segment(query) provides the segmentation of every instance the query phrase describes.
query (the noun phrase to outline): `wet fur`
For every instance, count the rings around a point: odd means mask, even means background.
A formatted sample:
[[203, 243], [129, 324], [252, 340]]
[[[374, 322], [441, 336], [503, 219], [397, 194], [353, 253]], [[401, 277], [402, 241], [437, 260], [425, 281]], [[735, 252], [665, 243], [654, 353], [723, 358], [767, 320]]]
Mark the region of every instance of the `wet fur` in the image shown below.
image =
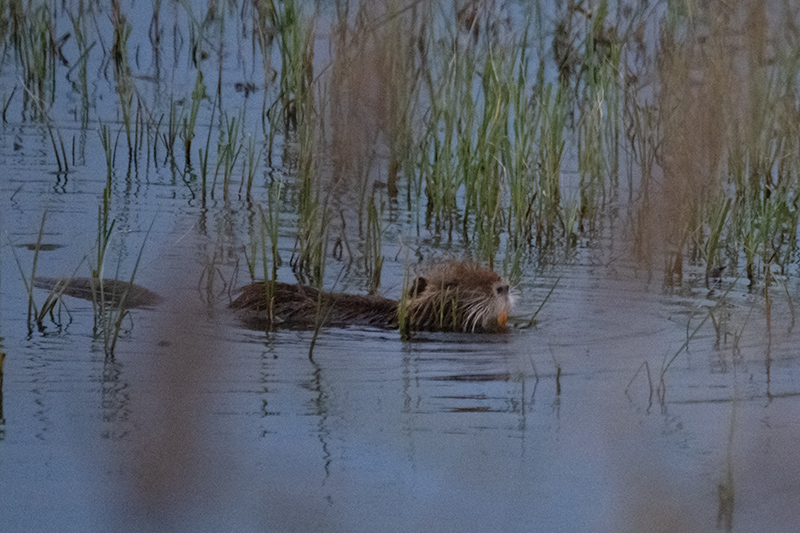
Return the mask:
[[273, 284], [272, 307], [268, 305], [267, 295], [268, 287], [264, 282], [257, 282], [241, 288], [241, 293], [230, 305], [247, 327], [255, 329], [268, 329], [275, 327], [311, 328], [320, 325], [340, 327], [350, 325], [369, 326], [394, 330], [399, 327], [399, 307], [403, 306], [404, 326], [410, 330], [482, 332], [498, 332], [506, 330], [505, 319], [513, 307], [514, 297], [510, 293], [508, 282], [492, 271], [468, 262], [447, 261], [432, 265], [413, 281], [402, 303], [380, 297], [322, 292], [310, 287], [277, 282]]
[[[401, 303], [382, 297], [323, 292], [309, 286], [276, 282], [272, 284], [270, 302], [267, 298], [269, 287], [263, 282], [252, 283], [240, 289], [240, 294], [230, 305], [247, 328], [264, 330], [279, 327], [310, 329], [320, 325], [338, 327], [354, 325], [391, 329], [399, 328], [399, 314], [404, 316], [404, 328], [412, 330], [480, 332], [500, 332], [505, 330], [505, 319], [513, 307], [515, 298], [510, 291], [508, 282], [492, 271], [469, 262], [446, 261], [431, 265], [415, 278]], [[98, 281], [90, 278], [59, 279], [36, 277], [32, 285], [58, 294], [76, 297], [114, 307], [134, 308], [155, 306], [163, 300], [159, 295], [140, 286], [123, 281], [103, 279], [101, 293]]]
[[111, 307], [133, 308], [146, 307], [151, 307], [161, 303], [162, 299], [159, 295], [141, 286], [118, 280], [102, 279], [102, 291], [100, 281], [90, 278], [79, 278], [67, 279], [36, 277], [33, 281], [33, 287], [52, 291], [60, 295], [65, 295], [92, 301]]
[[397, 303], [392, 300], [375, 296], [364, 296], [323, 292], [309, 286], [277, 282], [273, 283], [272, 306], [268, 302], [267, 297], [268, 285], [264, 282], [257, 282], [240, 288], [241, 293], [230, 305], [246, 326], [255, 329], [269, 329], [277, 326], [305, 329], [316, 327], [318, 320], [321, 325], [339, 327], [351, 325], [382, 327], [397, 327], [396, 309]]
[[410, 327], [414, 329], [425, 330], [479, 332], [496, 332], [505, 330], [505, 318], [513, 308], [515, 301], [507, 281], [494, 272], [469, 262], [448, 261], [431, 266], [420, 276], [415, 279], [407, 297], [407, 309]]

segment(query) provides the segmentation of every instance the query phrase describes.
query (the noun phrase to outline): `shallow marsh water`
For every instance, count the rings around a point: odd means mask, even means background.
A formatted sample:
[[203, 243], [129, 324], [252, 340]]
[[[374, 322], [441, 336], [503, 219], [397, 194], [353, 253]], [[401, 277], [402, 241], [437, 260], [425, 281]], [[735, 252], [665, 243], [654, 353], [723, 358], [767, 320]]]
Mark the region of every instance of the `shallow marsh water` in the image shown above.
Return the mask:
[[[704, 317], [705, 294], [670, 295], [627, 272], [578, 264], [566, 268], [536, 327], [498, 335], [423, 334], [406, 343], [394, 332], [352, 329], [324, 329], [309, 360], [311, 333], [286, 330], [267, 335], [241, 329], [223, 307], [208, 312], [189, 274], [149, 282], [169, 299], [156, 310], [137, 310], [112, 359], [91, 335], [91, 304], [71, 301], [71, 324], [27, 335], [24, 294], [8, 280], [3, 292], [4, 366], [0, 499], [8, 529], [113, 530], [172, 529], [180, 530], [481, 531], [565, 531], [712, 530], [732, 518], [734, 530], [790, 530], [797, 516], [798, 468], [794, 447], [799, 430], [797, 334], [789, 328], [788, 312], [774, 310], [769, 370], [760, 298], [737, 288], [729, 293], [732, 330], [745, 326], [737, 352], [730, 342], [717, 347], [712, 326], [703, 327], [665, 375], [665, 403], [653, 398], [639, 365], [647, 361], [653, 373], [684, 343], [690, 315], [694, 324]], [[521, 313], [529, 315], [555, 280], [551, 274], [523, 285]], [[6, 261], [3, 280], [16, 279]]]
[[[6, 354], [0, 391], [0, 531], [122, 531], [793, 531], [800, 518], [800, 458], [795, 448], [800, 434], [800, 340], [781, 286], [774, 286], [768, 326], [764, 294], [731, 275], [705, 289], [702, 269], [689, 270], [684, 286], [665, 290], [659, 276], [630, 261], [629, 246], [601, 231], [560, 260], [526, 263], [518, 287], [517, 326], [505, 335], [420, 334], [405, 342], [397, 332], [354, 328], [322, 330], [309, 357], [313, 333], [283, 330], [267, 334], [242, 329], [225, 307], [234, 286], [247, 282], [242, 249], [249, 245], [255, 208], [241, 198], [201, 202], [197, 180], [149, 163], [126, 171], [125, 155], [118, 155], [110, 201], [115, 225], [105, 269], [127, 280], [142, 245], [144, 250], [135, 281], [166, 297], [154, 310], [133, 310], [112, 356], [94, 334], [95, 317], [90, 302], [72, 300], [42, 331], [26, 322], [27, 298], [20, 269], [29, 276], [34, 251], [16, 245], [36, 243], [45, 211], [43, 242], [54, 246], [39, 253], [39, 275], [88, 275], [96, 244], [98, 210], [106, 182], [106, 161], [95, 130], [115, 116], [113, 83], [100, 80], [88, 130], [81, 129], [75, 93], [57, 93], [53, 113], [66, 140], [78, 145], [70, 173], [57, 173], [45, 126], [24, 119], [19, 97], [11, 100], [8, 123], [0, 125], [0, 223], [4, 232], [0, 258], [0, 350]], [[400, 295], [408, 247], [427, 255], [467, 253], [463, 242], [415, 230], [414, 214], [395, 204], [383, 243], [382, 293], [395, 298]], [[324, 285], [363, 293], [363, 272], [330, 258]], [[287, 197], [297, 193], [292, 176], [277, 164], [260, 172], [255, 196], [264, 204], [273, 179], [286, 179]], [[291, 254], [296, 229], [291, 208], [282, 217], [280, 252], [285, 261]], [[243, 101], [253, 131], [259, 130], [260, 102]], [[232, 88], [238, 75], [227, 72], [226, 99], [244, 98]], [[555, 284], [555, 289], [532, 327], [523, 327]], [[2, 68], [3, 87], [13, 87], [15, 71]], [[788, 277], [785, 291], [796, 300], [798, 280]], [[278, 278], [293, 282], [292, 269], [283, 265]], [[677, 354], [661, 382], [658, 371]], [[708, 318], [711, 308], [721, 336]]]

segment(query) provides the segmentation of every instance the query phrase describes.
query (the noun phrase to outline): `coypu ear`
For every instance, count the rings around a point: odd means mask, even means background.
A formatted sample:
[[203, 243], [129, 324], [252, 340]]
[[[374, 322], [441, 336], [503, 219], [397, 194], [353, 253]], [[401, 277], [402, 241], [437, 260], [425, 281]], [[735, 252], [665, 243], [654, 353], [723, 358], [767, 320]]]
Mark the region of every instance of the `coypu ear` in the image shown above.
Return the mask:
[[408, 291], [408, 298], [412, 299], [420, 294], [424, 291], [428, 284], [427, 280], [423, 277], [416, 277], [412, 283]]

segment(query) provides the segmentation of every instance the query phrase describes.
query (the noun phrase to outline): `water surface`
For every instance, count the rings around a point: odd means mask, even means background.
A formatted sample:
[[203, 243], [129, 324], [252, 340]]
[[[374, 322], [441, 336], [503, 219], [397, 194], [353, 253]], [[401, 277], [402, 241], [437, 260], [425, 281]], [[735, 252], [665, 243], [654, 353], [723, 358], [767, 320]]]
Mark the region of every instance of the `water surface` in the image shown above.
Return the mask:
[[[276, 182], [282, 181], [279, 280], [297, 281], [289, 264], [296, 238], [297, 170], [280, 158], [259, 168], [253, 202], [237, 194], [203, 198], [196, 171], [182, 172], [147, 155], [129, 166], [112, 78], [100, 75], [92, 88], [88, 124], [81, 124], [79, 94], [60, 80], [51, 113], [74, 157], [68, 173], [57, 171], [45, 123], [31, 119], [18, 96], [11, 100], [7, 121], [0, 125], [0, 226], [0, 342], [6, 354], [0, 400], [0, 529], [11, 531], [714, 531], [793, 531], [799, 519], [800, 358], [792, 305], [798, 290], [796, 278], [782, 278], [773, 288], [769, 313], [763, 291], [732, 274], [706, 288], [702, 268], [688, 263], [683, 286], [664, 288], [659, 271], [633, 262], [629, 243], [606, 228], [543, 261], [528, 256], [517, 284], [520, 302], [508, 335], [420, 334], [404, 341], [398, 332], [362, 328], [322, 329], [310, 354], [313, 332], [282, 330], [267, 333], [243, 329], [226, 307], [236, 287], [249, 281], [246, 263], [259, 214]], [[107, 183], [106, 160], [97, 131], [107, 123], [120, 138], [109, 198], [114, 224], [103, 275], [128, 279], [141, 252], [136, 282], [163, 295], [166, 302], [152, 310], [132, 310], [113, 354], [109, 354], [90, 302], [68, 299], [40, 328], [27, 322], [28, 299], [23, 278], [30, 276], [38, 241], [37, 274], [88, 276], [96, 266], [98, 213]], [[470, 255], [472, 242], [422, 228], [413, 207], [385, 197], [381, 293], [399, 298], [406, 268], [422, 257]], [[183, 55], [167, 68], [143, 52], [150, 46], [132, 7], [128, 6], [137, 29], [129, 50], [139, 48], [138, 85], [158, 110], [168, 109], [170, 92], [184, 95], [194, 82], [194, 71]], [[256, 61], [224, 61], [224, 98], [245, 113], [248, 130], [259, 136], [261, 101], [235, 91], [235, 80], [263, 76]], [[329, 257], [323, 286], [363, 294], [365, 268], [344, 256]], [[198, 140], [214, 127], [208, 105], [201, 112]], [[2, 66], [2, 93], [17, 82], [15, 68]], [[534, 326], [527, 322], [555, 285]], [[89, 54], [90, 67], [102, 72], [102, 57]], [[566, 161], [564, 173], [574, 172], [576, 162]], [[510, 269], [498, 256], [497, 270]]]

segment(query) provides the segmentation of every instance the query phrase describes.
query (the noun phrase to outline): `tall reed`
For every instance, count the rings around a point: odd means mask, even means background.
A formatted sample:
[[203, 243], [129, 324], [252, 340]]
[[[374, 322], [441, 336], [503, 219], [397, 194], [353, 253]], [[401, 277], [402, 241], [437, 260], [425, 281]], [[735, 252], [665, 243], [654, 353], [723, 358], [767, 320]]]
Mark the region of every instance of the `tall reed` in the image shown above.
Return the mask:
[[[282, 119], [285, 130], [292, 129], [305, 120], [307, 115], [311, 111], [313, 71], [313, 55], [316, 18], [305, 14], [301, 6], [294, 0], [288, 0], [279, 4], [272, 0], [260, 0], [257, 5], [257, 13], [263, 23], [269, 20], [269, 27], [263, 31], [277, 32], [281, 61], [279, 98], [273, 103], [267, 115], [272, 123], [275, 118]], [[268, 38], [265, 33], [261, 38], [264, 46]]]
[[10, 0], [8, 6], [8, 26], [17, 61], [23, 71], [23, 82], [30, 96], [40, 104], [33, 107], [34, 111], [46, 110], [52, 103], [55, 97], [56, 31], [53, 14], [48, 3], [24, 6], [22, 0]]
[[230, 117], [224, 116], [222, 118], [224, 128], [220, 132], [220, 137], [217, 148], [217, 163], [213, 181], [211, 187], [211, 196], [214, 197], [214, 191], [221, 168], [222, 170], [222, 179], [223, 199], [227, 201], [234, 168], [241, 152], [242, 148], [240, 137], [242, 134], [243, 115]]
[[119, 102], [129, 150], [129, 160], [133, 158], [134, 144], [134, 139], [131, 129], [132, 118], [131, 111], [135, 92], [127, 55], [127, 43], [131, 33], [131, 27], [121, 9], [119, 0], [111, 0], [111, 20], [113, 28], [113, 38], [111, 52], [114, 68], [114, 75]]
[[[198, 67], [194, 88], [191, 94], [191, 104], [188, 112], [188, 116], [181, 115], [179, 121], [180, 126], [179, 134], [183, 141], [184, 146], [185, 162], [186, 169], [191, 166], [191, 158], [192, 142], [195, 136], [195, 129], [198, 115], [202, 101], [207, 97], [203, 73]], [[170, 139], [175, 139], [171, 135]]]
[[[279, 207], [282, 190], [282, 182], [272, 183], [269, 193], [268, 209], [266, 213], [259, 205], [260, 222], [259, 227], [259, 241], [253, 241], [252, 246], [254, 254], [260, 242], [261, 250], [261, 261], [263, 270], [264, 288], [264, 297], [268, 305], [269, 326], [273, 325], [274, 317], [273, 311], [274, 299], [274, 290], [278, 275], [278, 269], [281, 263], [278, 243], [280, 218]], [[250, 273], [253, 278], [254, 268]], [[266, 243], [269, 238], [269, 245]]]
[[384, 261], [384, 257], [381, 252], [382, 248], [383, 231], [382, 224], [382, 210], [378, 210], [374, 197], [371, 198], [368, 206], [367, 229], [365, 243], [364, 262], [365, 270], [368, 282], [368, 292], [371, 294], [376, 294], [380, 286], [382, 269]]

